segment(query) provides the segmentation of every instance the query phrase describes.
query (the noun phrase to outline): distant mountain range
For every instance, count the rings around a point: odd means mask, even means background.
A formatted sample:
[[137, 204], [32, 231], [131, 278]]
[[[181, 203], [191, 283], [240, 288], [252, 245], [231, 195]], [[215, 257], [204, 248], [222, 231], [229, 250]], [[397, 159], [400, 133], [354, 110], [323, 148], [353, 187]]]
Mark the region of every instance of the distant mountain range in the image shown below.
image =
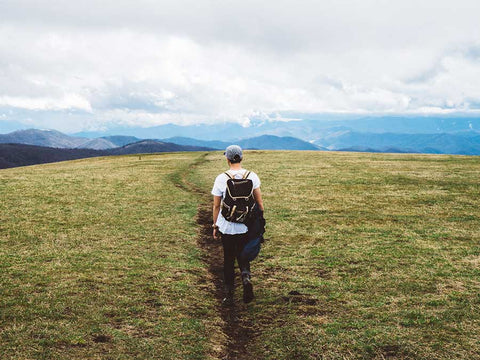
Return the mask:
[[105, 136], [100, 139], [103, 139], [110, 142], [113, 146], [111, 147], [115, 147], [122, 146], [140, 141], [142, 139], [132, 136]]
[[57, 148], [83, 148], [100, 150], [113, 148], [135, 142], [141, 140], [131, 136], [107, 136], [93, 139], [82, 137], [70, 136], [55, 130], [25, 129], [27, 130], [20, 130], [5, 134], [0, 134], [0, 143], [13, 143], [33, 145]]
[[[480, 131], [480, 116], [454, 114], [444, 115], [372, 115], [366, 116], [342, 114], [311, 114], [287, 112], [275, 115], [282, 118], [299, 119], [294, 121], [280, 121], [258, 117], [250, 119], [248, 126], [243, 126], [237, 123], [203, 124], [184, 126], [168, 124], [146, 128], [127, 126], [110, 127], [103, 131], [86, 131], [70, 135], [77, 137], [97, 138], [115, 135], [134, 136], [140, 139], [162, 139], [180, 136], [204, 140], [219, 140], [229, 142], [233, 140], [254, 137], [262, 135], [291, 136], [310, 142], [322, 138], [326, 132], [333, 128], [343, 128], [354, 132], [369, 133], [433, 134], [437, 133], [451, 133], [468, 130]], [[25, 124], [14, 120], [0, 119], [0, 133], [7, 133], [15, 130], [28, 128]]]
[[[235, 143], [246, 149], [283, 150], [337, 150], [360, 151], [393, 152], [403, 152], [480, 155], [480, 132], [469, 129], [473, 126], [471, 122], [469, 128], [464, 130], [451, 133], [440, 133], [420, 134], [359, 132], [343, 126], [332, 127], [324, 130], [315, 140], [309, 141], [290, 136], [264, 135], [227, 141], [223, 140], [205, 140], [182, 136], [172, 137], [152, 140], [159, 142], [170, 143], [185, 146], [194, 146], [212, 149], [223, 149], [230, 144]], [[143, 140], [137, 137], [124, 135], [106, 136], [95, 138], [88, 138], [77, 136], [70, 136], [54, 130], [47, 130], [27, 129], [0, 135], [0, 143], [17, 143], [50, 147], [65, 148], [85, 148], [99, 150], [113, 149]], [[203, 126], [198, 125], [199, 130]]]
[[[471, 119], [462, 121], [460, 127], [450, 122], [443, 124], [444, 128], [459, 129], [464, 130], [452, 132], [415, 134], [407, 133], [394, 133], [360, 132], [341, 125], [325, 128], [320, 133], [317, 125], [301, 130], [308, 132], [311, 138], [315, 134], [315, 139], [308, 141], [290, 136], [264, 135], [246, 138], [239, 138], [232, 140], [210, 140], [181, 136], [170, 137], [161, 139], [143, 139], [129, 135], [108, 135], [95, 138], [72, 136], [53, 130], [26, 129], [0, 135], [0, 144], [10, 144], [1, 146], [0, 166], [6, 167], [31, 164], [41, 162], [57, 161], [92, 156], [181, 151], [203, 151], [223, 149], [234, 142], [246, 149], [275, 150], [321, 150], [414, 153], [480, 155], [480, 132], [474, 131], [479, 125]], [[170, 128], [196, 129], [200, 137], [206, 129], [213, 129], [208, 125], [198, 125], [191, 127], [180, 127], [170, 124]], [[10, 145], [13, 144], [40, 146], [45, 149], [40, 149]], [[231, 127], [230, 131], [237, 126], [233, 124], [222, 124], [223, 128]], [[87, 150], [83, 151], [59, 151], [61, 150]], [[56, 152], [45, 148], [56, 148]], [[296, 127], [290, 123], [290, 129]], [[156, 134], [153, 130], [149, 134]], [[241, 132], [235, 135], [240, 136]]]
[[[61, 148], [86, 148], [98, 150], [103, 150], [112, 149], [145, 140], [130, 136], [107, 136], [95, 138], [94, 139], [76, 136], [70, 136], [54, 130], [45, 130], [30, 129], [26, 130], [21, 130], [2, 135], [0, 133], [0, 143], [16, 143]], [[247, 149], [307, 150], [318, 150], [320, 147], [305, 141], [291, 137], [281, 137], [270, 135], [262, 135], [264, 136], [255, 137], [236, 141], [237, 144]], [[173, 137], [164, 139], [149, 139], [152, 141], [175, 144], [190, 147], [200, 147], [204, 149], [223, 149], [232, 142], [200, 140], [192, 138], [180, 137]], [[185, 151], [180, 149], [171, 151]], [[151, 141], [150, 145], [155, 144]]]
[[192, 145], [209, 147], [215, 149], [224, 149], [233, 143], [239, 145], [245, 149], [277, 150], [319, 150], [323, 149], [322, 147], [293, 137], [281, 137], [270, 135], [263, 135], [261, 136], [239, 140], [235, 140], [231, 142], [207, 140], [200, 140], [192, 138], [182, 137], [175, 137], [164, 139], [162, 140], [182, 145]]
[[15, 143], [62, 148], [76, 148], [92, 140], [86, 138], [69, 136], [54, 130], [46, 130], [28, 129], [26, 130], [20, 130], [5, 134], [0, 134], [0, 143]]
[[95, 138], [110, 135], [124, 135], [135, 136], [139, 138], [156, 138], [160, 139], [176, 137], [185, 137], [203, 140], [219, 140], [229, 142], [234, 140], [243, 139], [265, 135], [271, 135], [293, 137], [309, 142], [315, 141], [322, 138], [331, 132], [335, 132], [342, 129], [362, 133], [389, 133], [412, 134], [428, 134], [451, 133], [469, 130], [480, 131], [480, 117], [402, 116], [370, 116], [366, 117], [338, 116], [325, 116], [298, 114], [283, 114], [286, 117], [303, 119], [296, 121], [272, 121], [261, 119], [252, 119], [248, 127], [236, 123], [203, 124], [184, 126], [169, 124], [147, 128], [129, 127], [117, 127], [101, 132], [84, 132], [73, 134], [77, 136]]
[[315, 141], [315, 144], [331, 150], [356, 151], [385, 152], [403, 152], [424, 153], [447, 154], [480, 155], [480, 132], [470, 131], [459, 132], [451, 134], [447, 133], [435, 134], [405, 134], [385, 133], [381, 134], [373, 133], [362, 133], [350, 131], [338, 131]]
[[[224, 149], [231, 143], [219, 141], [207, 141], [181, 137], [158, 140], [147, 139], [143, 140], [130, 136], [108, 136], [92, 139], [70, 136], [57, 131], [28, 129], [14, 132], [0, 136], [0, 168], [75, 159], [86, 157], [146, 153], [186, 151], [204, 151]], [[318, 150], [319, 146], [291, 137], [280, 137], [268, 135], [237, 141], [244, 149], [278, 149], [301, 150]]]
[[138, 142], [111, 149], [103, 150], [68, 148], [56, 148], [32, 145], [20, 144], [0, 144], [0, 168], [6, 168], [46, 163], [78, 159], [91, 157], [132, 154], [149, 153], [174, 152], [179, 151], [198, 151], [213, 150], [210, 148], [191, 146], [185, 146], [169, 143], [150, 140], [143, 140]]
[[325, 130], [320, 138], [310, 142], [293, 137], [266, 135], [229, 142], [209, 140], [202, 140], [185, 137], [172, 137], [163, 140], [185, 145], [205, 146], [219, 149], [223, 149], [233, 142], [247, 149], [274, 149], [297, 150], [323, 150], [407, 153], [459, 154], [466, 155], [480, 155], [480, 132], [472, 130], [459, 131], [451, 133], [414, 134], [357, 132], [345, 127], [334, 127]]
[[142, 140], [137, 142], [125, 145], [121, 147], [105, 150], [105, 153], [109, 155], [121, 155], [132, 154], [147, 153], [170, 152], [193, 151], [210, 151], [214, 149], [208, 147], [185, 145], [180, 145], [172, 143], [167, 142], [163, 142], [155, 140]]

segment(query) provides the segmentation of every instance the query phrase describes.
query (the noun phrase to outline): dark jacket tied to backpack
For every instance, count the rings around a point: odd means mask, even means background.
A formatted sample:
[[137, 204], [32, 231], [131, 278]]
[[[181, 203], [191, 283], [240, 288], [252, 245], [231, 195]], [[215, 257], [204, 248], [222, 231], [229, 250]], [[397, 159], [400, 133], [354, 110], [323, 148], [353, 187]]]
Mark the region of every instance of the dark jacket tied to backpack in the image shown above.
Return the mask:
[[240, 255], [243, 259], [247, 261], [251, 261], [255, 259], [258, 255], [261, 249], [261, 245], [264, 241], [265, 226], [266, 222], [263, 215], [263, 211], [257, 206], [254, 206], [251, 214], [246, 224], [248, 228], [248, 243], [244, 247]]

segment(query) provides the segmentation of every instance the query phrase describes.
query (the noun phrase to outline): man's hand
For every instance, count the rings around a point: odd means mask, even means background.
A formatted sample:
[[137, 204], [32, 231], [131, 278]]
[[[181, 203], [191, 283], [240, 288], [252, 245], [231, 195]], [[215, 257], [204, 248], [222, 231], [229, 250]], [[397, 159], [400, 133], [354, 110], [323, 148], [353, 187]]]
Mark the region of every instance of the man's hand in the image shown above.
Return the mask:
[[216, 226], [216, 222], [220, 211], [221, 201], [222, 197], [220, 196], [214, 196], [213, 199], [213, 226], [212, 224], [213, 230], [213, 237], [216, 241], [219, 237], [218, 226]]

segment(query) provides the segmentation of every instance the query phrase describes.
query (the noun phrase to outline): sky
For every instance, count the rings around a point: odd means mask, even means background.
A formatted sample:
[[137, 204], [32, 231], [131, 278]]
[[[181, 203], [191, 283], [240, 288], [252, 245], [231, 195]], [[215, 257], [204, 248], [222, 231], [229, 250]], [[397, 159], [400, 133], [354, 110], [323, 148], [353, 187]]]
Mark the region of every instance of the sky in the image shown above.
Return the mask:
[[237, 122], [247, 127], [253, 119], [292, 120], [287, 114], [395, 114], [455, 115], [480, 113], [480, 4], [477, 0], [401, 0], [263, 1], [195, 0], [191, 1], [117, 0], [62, 0], [0, 0], [0, 122], [18, 122], [30, 127], [55, 129], [67, 132], [105, 129], [117, 126], [134, 126], [147, 127], [169, 123], [182, 124]]

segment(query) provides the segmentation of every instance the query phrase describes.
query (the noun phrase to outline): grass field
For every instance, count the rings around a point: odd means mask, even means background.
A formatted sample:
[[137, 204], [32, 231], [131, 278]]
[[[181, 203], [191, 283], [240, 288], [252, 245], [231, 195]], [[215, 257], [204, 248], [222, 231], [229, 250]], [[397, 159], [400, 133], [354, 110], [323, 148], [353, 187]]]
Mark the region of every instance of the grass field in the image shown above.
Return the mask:
[[[278, 152], [248, 151], [243, 166], [258, 173], [262, 181], [268, 239], [259, 258], [253, 264], [256, 301], [248, 306], [240, 305], [241, 292], [237, 294], [240, 321], [252, 335], [245, 347], [251, 359], [356, 359], [367, 358], [480, 359], [480, 157], [312, 152]], [[222, 153], [187, 153], [99, 158], [0, 171], [0, 274], [0, 358], [122, 358], [197, 359], [219, 358], [224, 352], [227, 336], [216, 298], [212, 296], [212, 282], [197, 244], [198, 230], [195, 217], [199, 203], [208, 201], [214, 177], [226, 168]], [[203, 196], [189, 194], [188, 182], [205, 191]]]
[[110, 157], [4, 170], [0, 172], [1, 189], [0, 230], [1, 234], [0, 255], [1, 287], [0, 306], [1, 359], [112, 358], [204, 359], [221, 340], [211, 337], [218, 331], [220, 319], [214, 310], [215, 300], [205, 296], [207, 283], [199, 284], [198, 279], [205, 278], [207, 272], [199, 258], [199, 250], [196, 245], [196, 224], [194, 219], [197, 209], [195, 199], [172, 183], [169, 176], [182, 165], [190, 163], [195, 155], [187, 154], [165, 155]]

